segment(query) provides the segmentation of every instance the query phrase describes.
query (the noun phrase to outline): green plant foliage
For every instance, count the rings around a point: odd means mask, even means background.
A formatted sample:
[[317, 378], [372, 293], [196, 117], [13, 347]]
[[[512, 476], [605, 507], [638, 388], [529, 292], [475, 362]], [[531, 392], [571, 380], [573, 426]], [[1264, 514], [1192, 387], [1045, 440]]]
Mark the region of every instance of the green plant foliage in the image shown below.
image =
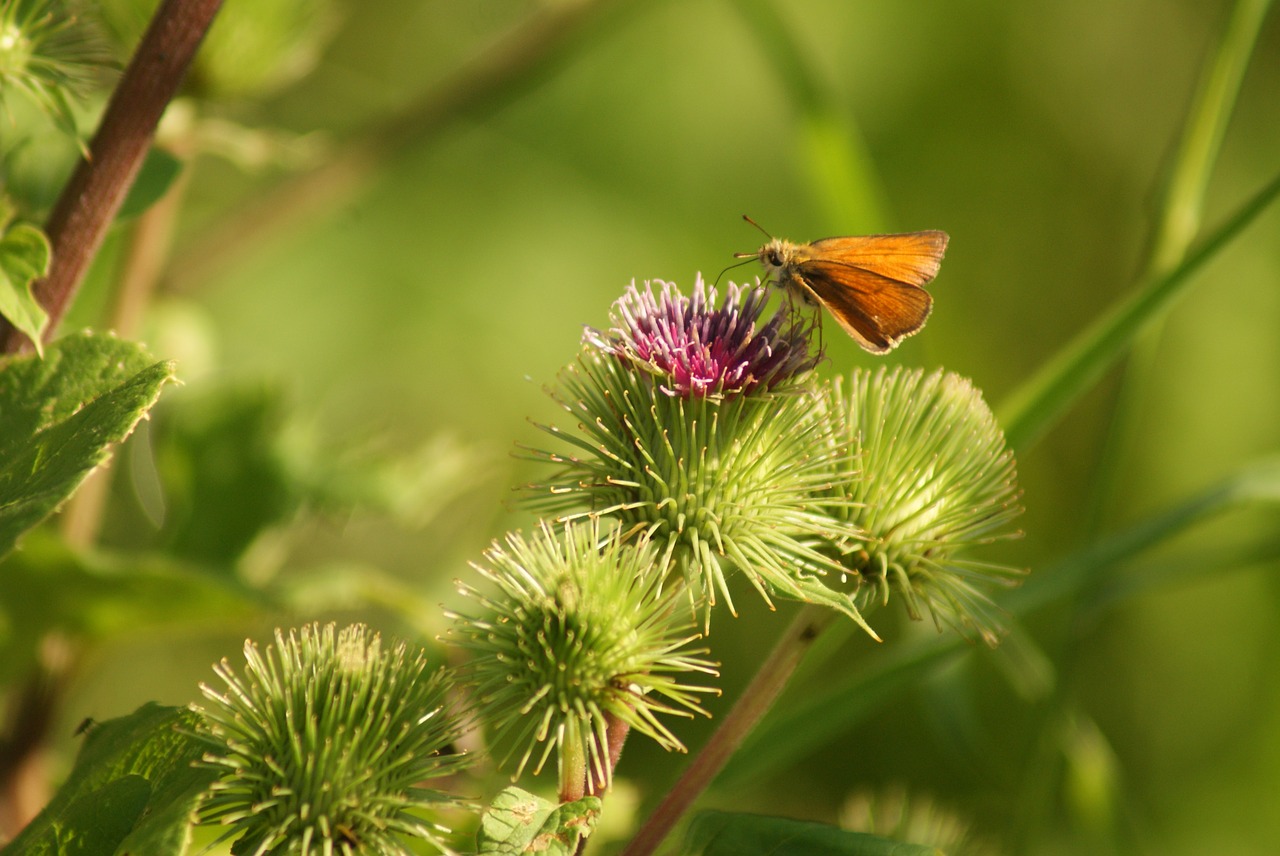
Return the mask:
[[36, 856], [135, 854], [183, 854], [190, 834], [190, 817], [216, 772], [194, 766], [204, 748], [190, 735], [197, 717], [190, 711], [148, 703], [128, 716], [89, 726], [84, 744], [66, 784], [46, 807], [5, 850], [9, 853]]
[[39, 229], [26, 224], [8, 225], [10, 211], [8, 201], [0, 196], [0, 314], [34, 343], [38, 352], [42, 351], [42, 335], [48, 316], [32, 294], [31, 288], [33, 281], [47, 274], [51, 250], [47, 239]]
[[603, 804], [598, 797], [586, 797], [578, 801], [562, 804], [549, 801], [516, 787], [509, 787], [498, 794], [481, 818], [481, 824], [477, 837], [477, 853], [481, 856], [516, 856], [520, 854], [544, 854], [548, 856], [574, 856], [581, 840], [592, 834]]
[[460, 723], [449, 711], [446, 696], [451, 684], [447, 670], [431, 666], [422, 650], [397, 641], [384, 648], [380, 636], [359, 623], [342, 629], [312, 624], [286, 635], [277, 629], [275, 643], [264, 650], [246, 642], [244, 670], [234, 670], [226, 660], [214, 667], [226, 689], [201, 686], [207, 701], [196, 708], [201, 717], [199, 734], [206, 749], [202, 762], [222, 772], [201, 809], [201, 821], [226, 826], [225, 837], [236, 839], [232, 853], [329, 854], [377, 853], [386, 856], [409, 856], [411, 840], [425, 840], [445, 850], [438, 837], [447, 831], [433, 817], [455, 800], [423, 785], [458, 773], [470, 760], [455, 749]]
[[[557, 380], [585, 326], [608, 329], [608, 305], [628, 280], [708, 278], [760, 242], [738, 219], [746, 211], [772, 232], [798, 238], [940, 228], [952, 235], [927, 329], [881, 360], [866, 356], [825, 317], [824, 357], [810, 368], [820, 385], [868, 368], [962, 374], [995, 408], [1025, 492], [1024, 539], [985, 545], [971, 559], [1030, 571], [1022, 587], [997, 593], [987, 626], [1007, 629], [995, 651], [878, 608], [879, 645], [846, 620], [824, 629], [775, 705], [711, 783], [706, 803], [821, 820], [954, 853], [938, 838], [848, 817], [853, 797], [894, 787], [931, 797], [998, 852], [1270, 856], [1280, 823], [1256, 798], [1280, 788], [1277, 626], [1280, 258], [1276, 253], [1278, 24], [1272, 0], [968, 4], [849, 4], [846, 0], [376, 4], [257, 0], [224, 5], [157, 137], [194, 167], [174, 185], [175, 163], [153, 155], [120, 213], [128, 219], [175, 187], [181, 196], [111, 229], [66, 323], [105, 328], [141, 295], [142, 333], [157, 357], [178, 359], [185, 385], [152, 409], [129, 379], [166, 366], [106, 356], [65, 378], [67, 352], [0, 366], [0, 698], [19, 700], [61, 640], [73, 651], [51, 706], [53, 723], [194, 689], [209, 659], [265, 625], [340, 617], [443, 635], [464, 598], [451, 583], [501, 533], [536, 527], [535, 513], [617, 518], [629, 536], [649, 530], [678, 565], [665, 581], [741, 607], [698, 644], [724, 666], [726, 699], [706, 706], [718, 727], [750, 672], [758, 670], [804, 582], [855, 588], [867, 568], [840, 560], [865, 557], [899, 576], [959, 557], [894, 495], [928, 485], [933, 464], [973, 445], [953, 421], [926, 423], [927, 447], [893, 424], [835, 474], [872, 476], [886, 490], [835, 491], [825, 450], [821, 403], [779, 395], [748, 404], [683, 398], [707, 377], [619, 378], [619, 349], [583, 357]], [[55, 199], [113, 84], [82, 37], [104, 17], [125, 63], [157, 0], [79, 4], [74, 22], [54, 0], [0, 0], [0, 186], [33, 219]], [[922, 852], [828, 827], [733, 814], [698, 818], [685, 853]], [[490, 853], [574, 852], [601, 805], [557, 805], [509, 790], [486, 813], [479, 845]], [[75, 846], [113, 853], [141, 814], [153, 787], [136, 773], [86, 786], [78, 766], [55, 804], [77, 816]], [[630, 737], [590, 851], [632, 836], [682, 762]], [[67, 544], [45, 518], [130, 426], [128, 396], [150, 419], [113, 468], [98, 537], [86, 548]], [[0, 258], [0, 309], [29, 334], [40, 326], [26, 287], [47, 259], [29, 226], [17, 228]], [[513, 722], [541, 713], [518, 679], [573, 649], [549, 620], [505, 650]], [[488, 802], [507, 778], [483, 763], [440, 786]], [[955, 514], [989, 509], [968, 490], [999, 474], [999, 464], [956, 469]], [[952, 590], [904, 590], [915, 615], [968, 604]], [[725, 343], [724, 328], [669, 351], [682, 371]], [[670, 730], [702, 771], [708, 724], [697, 718]], [[516, 626], [501, 609], [484, 611], [474, 641], [496, 647]], [[587, 627], [623, 652], [625, 621], [595, 609]], [[779, 353], [727, 348], [724, 380]], [[48, 740], [54, 778], [71, 766], [64, 727]], [[541, 503], [503, 508], [513, 483], [541, 484]], [[808, 323], [808, 307], [771, 290], [761, 303]], [[467, 835], [481, 821], [458, 807], [439, 821]], [[833, 551], [829, 518], [849, 545], [874, 526], [876, 543]], [[391, 462], [364, 452], [369, 440], [414, 452]], [[722, 272], [716, 285], [755, 280], [751, 266]], [[503, 464], [512, 442], [549, 451]], [[905, 444], [922, 449], [908, 467], [895, 457]], [[623, 699], [645, 680], [605, 687]]]
[[85, 645], [144, 630], [162, 631], [221, 625], [259, 614], [263, 607], [261, 595], [244, 586], [158, 553], [146, 555], [76, 551], [41, 528], [24, 538], [21, 549], [7, 557], [3, 567], [4, 585], [0, 587], [0, 643], [6, 655], [0, 659], [0, 680], [16, 681], [31, 674], [39, 661], [41, 646], [51, 633], [69, 635]]
[[284, 455], [281, 434], [285, 427], [287, 403], [278, 388], [269, 384], [238, 384], [205, 388], [192, 394], [175, 395], [174, 406], [158, 413], [154, 428], [156, 465], [166, 500], [165, 520], [158, 537], [165, 550], [182, 559], [227, 569], [264, 530], [291, 517], [303, 503], [303, 491], [290, 474]]
[[695, 816], [688, 831], [680, 856], [828, 856], [944, 856], [936, 847], [903, 843], [871, 835], [847, 831], [830, 825], [748, 814], [714, 811], [704, 811]]
[[0, 518], [0, 557], [9, 552], [21, 534], [37, 524], [65, 501], [91, 471], [108, 459], [111, 446], [123, 440], [157, 400], [163, 386], [174, 378], [172, 363], [154, 361], [139, 345], [106, 335], [76, 334], [52, 344], [43, 359], [34, 356], [15, 359], [0, 369]]
[[77, 130], [72, 102], [74, 97], [85, 93], [105, 58], [93, 31], [64, 4], [45, 0], [4, 0], [0, 5], [0, 114], [7, 114], [6, 97], [13, 93], [21, 94], [41, 110], [66, 136], [77, 137]]
[[182, 172], [183, 166], [182, 161], [161, 148], [153, 147], [148, 154], [117, 214], [119, 220], [129, 219], [143, 213], [163, 196]]

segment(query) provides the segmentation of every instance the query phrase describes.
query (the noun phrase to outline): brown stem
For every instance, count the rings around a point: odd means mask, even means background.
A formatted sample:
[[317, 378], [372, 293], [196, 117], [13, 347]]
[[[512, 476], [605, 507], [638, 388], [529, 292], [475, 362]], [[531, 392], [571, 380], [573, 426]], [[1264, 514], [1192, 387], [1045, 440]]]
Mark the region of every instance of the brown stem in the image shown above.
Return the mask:
[[[625, 742], [629, 734], [630, 726], [628, 722], [611, 714], [606, 714], [607, 727], [606, 731], [609, 768], [611, 772], [615, 771], [623, 750]], [[596, 783], [589, 793], [594, 796], [599, 796], [605, 791], [604, 783]]]
[[787, 684], [801, 660], [821, 633], [838, 615], [833, 610], [805, 604], [779, 640], [735, 705], [723, 719], [718, 728], [623, 851], [621, 856], [647, 856], [657, 848], [771, 707]]
[[[163, 0], [106, 109], [86, 159], [82, 160], [61, 194], [45, 228], [53, 249], [49, 274], [35, 285], [34, 296], [50, 315], [44, 338], [50, 338], [67, 309], [146, 155], [160, 117], [179, 86], [222, 0]], [[16, 353], [33, 348], [27, 337], [4, 320], [0, 325], [4, 353]]]
[[32, 674], [23, 688], [14, 696], [0, 743], [0, 842], [13, 838], [43, 807], [48, 799], [47, 740], [51, 726], [55, 719], [54, 712], [61, 700], [75, 656], [71, 646], [63, 637], [52, 633], [44, 639]]

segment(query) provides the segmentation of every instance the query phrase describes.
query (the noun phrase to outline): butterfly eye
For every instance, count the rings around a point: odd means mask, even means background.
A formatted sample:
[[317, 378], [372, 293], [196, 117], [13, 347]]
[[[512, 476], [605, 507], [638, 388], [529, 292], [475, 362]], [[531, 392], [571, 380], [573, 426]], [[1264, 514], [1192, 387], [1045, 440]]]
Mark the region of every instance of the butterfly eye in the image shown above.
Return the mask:
[[775, 250], [770, 250], [767, 255], [767, 262], [770, 266], [777, 267], [782, 267], [782, 260], [779, 253]]

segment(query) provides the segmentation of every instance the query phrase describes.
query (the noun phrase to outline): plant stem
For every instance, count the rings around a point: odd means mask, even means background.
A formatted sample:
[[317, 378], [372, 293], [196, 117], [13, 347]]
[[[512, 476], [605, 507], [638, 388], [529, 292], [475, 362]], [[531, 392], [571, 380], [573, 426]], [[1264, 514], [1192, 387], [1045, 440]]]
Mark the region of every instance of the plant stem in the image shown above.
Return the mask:
[[569, 732], [560, 745], [558, 762], [560, 777], [558, 798], [561, 803], [573, 802], [581, 799], [585, 794], [590, 762], [586, 748], [577, 731], [580, 726], [572, 721], [569, 726]]
[[[49, 274], [35, 285], [34, 295], [50, 316], [45, 338], [50, 339], [68, 308], [149, 149], [159, 119], [181, 83], [197, 49], [223, 0], [167, 0], [159, 7], [107, 107], [86, 159], [82, 159], [58, 200], [45, 228], [53, 249]], [[4, 353], [18, 353], [33, 348], [26, 336], [5, 321], [0, 326]]]
[[833, 610], [806, 604], [799, 611], [739, 699], [680, 778], [623, 851], [621, 856], [647, 856], [657, 848], [724, 766], [746, 737], [769, 710], [789, 681], [803, 657], [821, 633], [838, 615]]
[[0, 841], [8, 841], [36, 816], [48, 801], [50, 766], [47, 756], [48, 736], [76, 659], [74, 647], [59, 633], [45, 635], [39, 650], [38, 661], [22, 687], [15, 691], [0, 741]]

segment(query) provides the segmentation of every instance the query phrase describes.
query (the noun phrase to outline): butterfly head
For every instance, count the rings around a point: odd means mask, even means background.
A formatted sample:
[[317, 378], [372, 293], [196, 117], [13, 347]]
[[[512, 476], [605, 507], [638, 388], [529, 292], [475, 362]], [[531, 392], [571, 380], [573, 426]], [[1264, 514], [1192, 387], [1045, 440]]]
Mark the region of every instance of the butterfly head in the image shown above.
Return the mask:
[[756, 256], [764, 268], [768, 277], [775, 278], [796, 263], [796, 245], [782, 239], [773, 238], [758, 250]]

